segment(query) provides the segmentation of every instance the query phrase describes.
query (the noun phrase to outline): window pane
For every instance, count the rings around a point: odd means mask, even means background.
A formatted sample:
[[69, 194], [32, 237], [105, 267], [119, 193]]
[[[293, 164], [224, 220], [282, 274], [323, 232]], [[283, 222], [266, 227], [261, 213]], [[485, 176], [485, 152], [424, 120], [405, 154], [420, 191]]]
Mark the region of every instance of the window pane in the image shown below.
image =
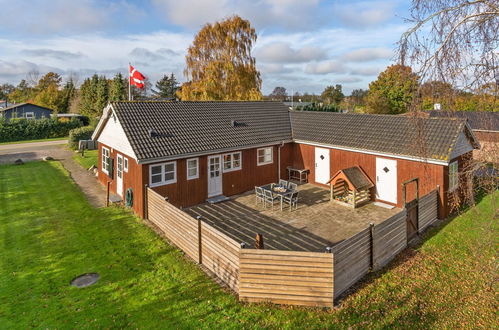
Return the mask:
[[151, 183], [157, 183], [161, 182], [161, 174], [156, 174], [158, 175], [152, 175], [151, 178]]
[[189, 160], [188, 163], [188, 167], [189, 169], [196, 168], [197, 166], [197, 160]]
[[169, 173], [165, 173], [165, 181], [169, 181], [174, 179], [174, 172], [167, 172]]
[[259, 163], [263, 163], [265, 160], [264, 156], [262, 155], [261, 157], [259, 154], [258, 161]]
[[165, 172], [174, 172], [175, 168], [175, 164], [173, 163], [169, 163], [171, 164], [166, 164], [165, 167]]
[[195, 168], [189, 168], [188, 171], [188, 176], [191, 177], [197, 176], [197, 169]]
[[239, 160], [240, 160], [240, 155], [242, 154], [238, 153], [235, 153], [234, 155], [233, 153], [233, 157], [234, 161]]
[[258, 152], [258, 156], [260, 157], [264, 155], [265, 154], [265, 150], [263, 149], [259, 149]]
[[151, 168], [151, 172], [153, 175], [157, 174], [161, 174], [161, 166], [152, 166]]
[[240, 160], [234, 160], [233, 165], [234, 168], [239, 168], [240, 166]]

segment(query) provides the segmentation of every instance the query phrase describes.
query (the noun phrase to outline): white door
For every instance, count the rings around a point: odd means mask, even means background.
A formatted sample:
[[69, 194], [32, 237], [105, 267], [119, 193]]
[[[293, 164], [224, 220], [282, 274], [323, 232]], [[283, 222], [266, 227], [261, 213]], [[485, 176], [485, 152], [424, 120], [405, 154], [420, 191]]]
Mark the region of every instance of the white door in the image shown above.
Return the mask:
[[320, 148], [316, 147], [315, 150], [315, 182], [325, 184], [329, 181], [330, 177], [330, 154], [329, 149]]
[[376, 158], [376, 195], [377, 199], [393, 203], [397, 203], [397, 161], [395, 160], [380, 158]]
[[123, 196], [123, 156], [118, 154], [117, 157], [117, 167], [116, 171], [117, 175], [116, 187], [117, 193], [121, 196]]
[[222, 194], [222, 182], [221, 159], [221, 155], [215, 156], [209, 156], [208, 159], [208, 197], [218, 196]]

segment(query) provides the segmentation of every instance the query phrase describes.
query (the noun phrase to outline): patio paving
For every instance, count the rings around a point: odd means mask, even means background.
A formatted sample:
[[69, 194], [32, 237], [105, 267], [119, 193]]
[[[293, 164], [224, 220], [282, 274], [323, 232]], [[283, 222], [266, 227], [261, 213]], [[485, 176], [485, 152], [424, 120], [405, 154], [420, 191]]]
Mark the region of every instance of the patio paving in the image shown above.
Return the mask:
[[266, 249], [309, 251], [324, 252], [326, 247], [334, 245], [368, 227], [370, 222], [379, 223], [400, 211], [398, 208], [389, 209], [377, 206], [371, 203], [354, 209], [329, 201], [329, 190], [310, 184], [303, 184], [298, 187], [299, 195], [298, 209], [290, 211], [286, 206], [282, 212], [277, 203], [271, 211], [270, 206], [265, 209], [261, 203], [257, 204], [255, 200], [255, 195], [253, 191], [231, 197], [229, 201], [216, 204], [203, 203], [183, 210], [195, 217], [199, 215], [202, 216], [202, 220], [225, 233], [230, 237], [239, 242], [245, 242], [250, 249], [254, 247], [255, 237], [257, 233], [263, 234]]

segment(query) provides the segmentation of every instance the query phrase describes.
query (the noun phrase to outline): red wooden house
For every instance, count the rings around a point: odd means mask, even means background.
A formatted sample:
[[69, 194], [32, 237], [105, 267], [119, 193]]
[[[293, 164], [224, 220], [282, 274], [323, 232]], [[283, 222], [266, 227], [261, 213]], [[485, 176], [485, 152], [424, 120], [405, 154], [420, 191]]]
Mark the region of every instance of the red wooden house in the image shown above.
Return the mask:
[[465, 120], [445, 118], [412, 118], [399, 116], [290, 111], [280, 102], [116, 102], [107, 106], [93, 136], [99, 143], [99, 180], [104, 184], [111, 183], [111, 191], [122, 196], [129, 187], [133, 192], [133, 210], [144, 217], [144, 193], [146, 184], [178, 207], [186, 207], [205, 202], [208, 198], [220, 195], [230, 196], [251, 190], [256, 186], [278, 181], [279, 178], [286, 178], [288, 166], [310, 169], [309, 182], [325, 187], [331, 176], [343, 169], [358, 166], [374, 184], [372, 199], [403, 207], [402, 187], [404, 182], [419, 178], [421, 196], [440, 185], [440, 218], [448, 216], [448, 193], [459, 188], [459, 173], [479, 145]]

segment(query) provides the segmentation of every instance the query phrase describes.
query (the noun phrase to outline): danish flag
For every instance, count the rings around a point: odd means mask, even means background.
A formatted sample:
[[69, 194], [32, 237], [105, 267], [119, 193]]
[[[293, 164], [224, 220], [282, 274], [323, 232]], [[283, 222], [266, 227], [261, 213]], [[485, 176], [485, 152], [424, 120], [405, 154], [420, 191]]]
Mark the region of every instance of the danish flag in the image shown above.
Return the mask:
[[139, 72], [131, 65], [129, 65], [130, 73], [130, 85], [133, 85], [141, 89], [144, 88], [144, 82], [145, 76], [143, 75]]

